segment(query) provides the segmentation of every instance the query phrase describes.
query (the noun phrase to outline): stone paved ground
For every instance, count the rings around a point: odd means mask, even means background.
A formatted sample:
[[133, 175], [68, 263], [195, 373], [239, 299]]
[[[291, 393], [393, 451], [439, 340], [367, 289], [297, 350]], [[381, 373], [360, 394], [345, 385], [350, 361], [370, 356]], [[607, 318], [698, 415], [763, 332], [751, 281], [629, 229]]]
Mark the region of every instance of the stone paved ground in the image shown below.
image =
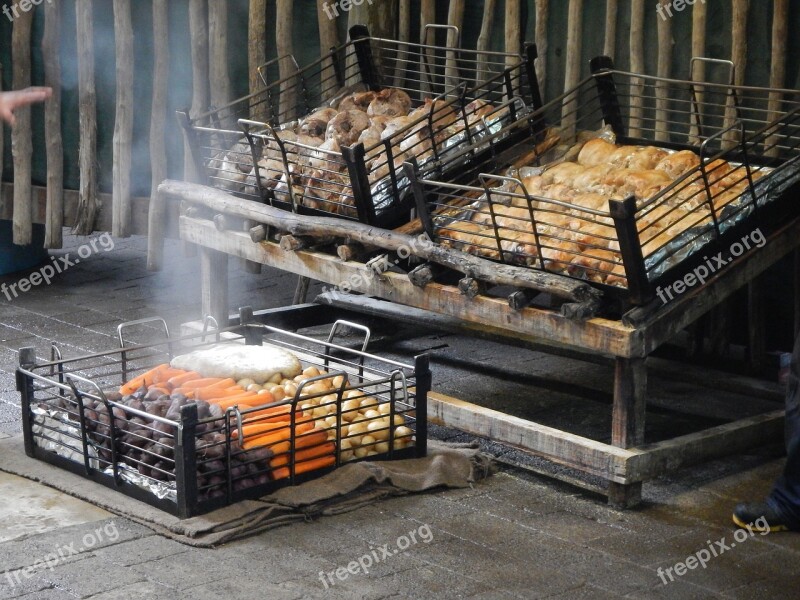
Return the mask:
[[[14, 534], [0, 526], [0, 599], [259, 598], [620, 598], [798, 598], [800, 535], [786, 534], [757, 535], [735, 546], [728, 512], [738, 498], [763, 494], [780, 468], [781, 460], [764, 449], [746, 455], [715, 461], [645, 485], [645, 504], [638, 510], [621, 512], [610, 509], [600, 497], [527, 472], [504, 470], [474, 488], [394, 499], [353, 513], [283, 528], [212, 550], [192, 549], [158, 536], [137, 524], [50, 496], [39, 512], [19, 510], [26, 497], [47, 496], [37, 485], [0, 475], [0, 521], [31, 519], [30, 531]], [[19, 347], [32, 346], [44, 357], [52, 340], [58, 340], [67, 356], [112, 348], [117, 323], [158, 313], [173, 326], [199, 316], [197, 268], [192, 260], [182, 258], [178, 244], [170, 244], [166, 271], [155, 275], [144, 270], [144, 240], [116, 241], [114, 251], [95, 254], [68, 270], [48, 287], [38, 287], [9, 302], [0, 293], [0, 437], [19, 432], [19, 409], [13, 374]], [[516, 385], [529, 391], [530, 413], [546, 418], [556, 404], [566, 406], [555, 420], [572, 418], [576, 428], [599, 428], [604, 418], [585, 414], [580, 399], [607, 403], [608, 379], [595, 367], [531, 352], [503, 359], [504, 367], [518, 378]], [[466, 378], [456, 370], [459, 351], [471, 357], [498, 353], [497, 346], [456, 341], [452, 336], [434, 336], [404, 343], [408, 352], [440, 346], [434, 354], [434, 381], [443, 391], [471, 388], [477, 393], [491, 394], [479, 377]], [[231, 307], [247, 303], [259, 308], [288, 304], [293, 294], [294, 278], [273, 271], [258, 277], [231, 270]], [[326, 589], [321, 577], [387, 543], [391, 548], [410, 531], [416, 531], [419, 542], [381, 562], [367, 573], [350, 574]], [[658, 573], [724, 537], [731, 550], [664, 586]], [[15, 580], [17, 570], [70, 545], [78, 549], [88, 539], [93, 547], [63, 560], [51, 569], [38, 567]], [[676, 383], [650, 384], [663, 399], [683, 392]], [[74, 254], [82, 240], [68, 238], [66, 252]], [[730, 402], [726, 396], [714, 393], [710, 402]], [[0, 283], [16, 283], [18, 276], [0, 278]], [[49, 510], [56, 503], [64, 510]]]

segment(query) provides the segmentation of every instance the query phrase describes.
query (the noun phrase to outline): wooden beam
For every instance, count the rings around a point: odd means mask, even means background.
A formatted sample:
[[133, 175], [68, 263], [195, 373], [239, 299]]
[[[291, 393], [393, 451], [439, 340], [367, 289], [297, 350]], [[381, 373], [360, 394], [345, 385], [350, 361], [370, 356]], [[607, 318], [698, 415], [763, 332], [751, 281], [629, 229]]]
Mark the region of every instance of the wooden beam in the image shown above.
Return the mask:
[[199, 250], [201, 286], [201, 304], [203, 317], [210, 316], [215, 318], [220, 327], [227, 327], [229, 313], [228, 308], [228, 254], [201, 246]]
[[[32, 241], [32, 150], [31, 107], [25, 106], [18, 108], [15, 112], [16, 123], [12, 129], [12, 150], [14, 173], [14, 182], [13, 243], [19, 245], [29, 245]], [[13, 73], [13, 89], [20, 90], [31, 86], [31, 34], [34, 15], [34, 11], [30, 10], [20, 14], [14, 21], [12, 33]]]
[[[788, 30], [789, 0], [774, 0], [773, 7], [772, 40], [771, 49], [770, 88], [782, 89], [786, 86], [786, 57]], [[779, 92], [771, 92], [769, 96], [767, 119], [771, 122], [778, 118], [783, 94]], [[779, 140], [778, 136], [772, 136], [766, 140], [765, 144], [768, 149], [766, 155], [771, 156], [778, 156], [779, 152], [777, 145]]]
[[[491, 47], [491, 36], [494, 24], [494, 16], [496, 8], [496, 0], [485, 0], [484, 4], [482, 25], [477, 42], [476, 50], [480, 53], [485, 53], [489, 51]], [[477, 69], [477, 80], [480, 82], [490, 78], [490, 74], [488, 70], [487, 54], [480, 54], [478, 58]]]
[[165, 135], [166, 129], [170, 55], [169, 42], [169, 15], [168, 0], [153, 0], [153, 34], [154, 40], [153, 51], [154, 55], [153, 90], [151, 109], [150, 134], [149, 144], [150, 148], [151, 172], [151, 202], [155, 201], [159, 184], [167, 177], [167, 156]]
[[[505, 40], [505, 52], [514, 56], [509, 56], [506, 60], [506, 68], [513, 68], [519, 61], [515, 57], [521, 54], [522, 46], [522, 36], [521, 29], [522, 25], [521, 10], [521, 4], [520, 0], [505, 0], [505, 22], [504, 26]], [[518, 89], [513, 92], [519, 93]]]
[[456, 48], [458, 48], [461, 42], [460, 37], [462, 33], [465, 7], [465, 0], [450, 0], [448, 15], [448, 25], [457, 28], [459, 32], [458, 37], [453, 30], [448, 30], [447, 41], [447, 47], [454, 50], [448, 50], [446, 54], [445, 83], [447, 89], [450, 90], [456, 88], [461, 80], [458, 69]]
[[647, 384], [647, 378], [644, 360], [640, 358], [634, 359], [617, 358], [615, 366], [614, 399], [612, 421], [612, 444], [617, 447], [626, 448], [642, 444], [644, 440], [645, 424], [645, 403]]
[[293, 46], [293, 8], [294, 2], [290, 0], [276, 0], [276, 37], [277, 55], [280, 59], [279, 64], [279, 74], [280, 80], [286, 80], [280, 90], [280, 105], [278, 117], [278, 122], [287, 122], [296, 117], [296, 103], [297, 99], [296, 92], [296, 81], [292, 76], [296, 73], [297, 66], [292, 57], [294, 53]]
[[[213, 0], [208, 2], [209, 62], [209, 75], [210, 97], [212, 106], [219, 107], [228, 105], [233, 99], [232, 87], [229, 69], [228, 50], [228, 16], [230, 8], [228, 0]], [[235, 126], [236, 120], [230, 115], [224, 115], [223, 123], [227, 126]]]
[[633, 455], [630, 451], [516, 417], [491, 409], [435, 392], [428, 392], [428, 417], [430, 421], [506, 444], [550, 458], [560, 463], [603, 478], [623, 484], [627, 482], [624, 472], [617, 472]]
[[606, 5], [606, 13], [604, 37], [604, 46], [603, 55], [614, 58], [616, 45], [616, 36], [618, 12], [618, 0], [607, 0]]
[[79, 154], [80, 170], [80, 195], [73, 227], [75, 235], [87, 235], [93, 231], [99, 207], [97, 195], [97, 128], [94, 45], [93, 40], [93, 12], [94, 0], [76, 0], [77, 43], [78, 57], [80, 144]]
[[[146, 235], [148, 231], [148, 213], [150, 202], [150, 197], [133, 197], [132, 202], [132, 235]], [[95, 219], [95, 228], [80, 235], [88, 235], [94, 231], [111, 231], [112, 223], [111, 194], [97, 194], [98, 207]], [[47, 206], [47, 188], [40, 186], [32, 186], [33, 224], [46, 224]], [[80, 199], [78, 190], [63, 190], [64, 227], [74, 227]], [[0, 219], [10, 220], [13, 212], [13, 192], [14, 184], [4, 182], [0, 188]], [[168, 225], [170, 220], [165, 212], [164, 228]]]
[[133, 133], [133, 108], [134, 60], [131, 0], [113, 0], [116, 56], [116, 109], [113, 139], [113, 164], [112, 168], [113, 206], [112, 234], [116, 237], [129, 237], [131, 218], [131, 180]]
[[[749, 0], [732, 0], [732, 24], [731, 59], [735, 66], [734, 85], [741, 86], [744, 82], [747, 54], [747, 28], [749, 5]], [[730, 94], [726, 100], [726, 104], [723, 128], [732, 127], [738, 118], [734, 97]], [[729, 149], [739, 144], [739, 132], [734, 129], [723, 136], [723, 149]]]
[[62, 2], [45, 3], [45, 27], [42, 42], [42, 50], [45, 73], [45, 85], [53, 88], [52, 96], [46, 103], [44, 109], [47, 170], [47, 189], [45, 235], [44, 247], [50, 249], [62, 248], [63, 243], [64, 209], [63, 203], [64, 181], [63, 172], [64, 155], [61, 125], [61, 38]]
[[[644, 0], [631, 0], [630, 33], [629, 37], [630, 59], [630, 72], [635, 73], [645, 73], [644, 54], [644, 34], [645, 4]], [[641, 132], [643, 109], [642, 101], [643, 79], [636, 77], [631, 77], [630, 104], [628, 133], [629, 137], [640, 137]]]
[[405, 274], [386, 272], [379, 277], [365, 264], [353, 262], [342, 262], [338, 257], [311, 251], [284, 252], [277, 244], [266, 242], [254, 244], [248, 234], [230, 231], [223, 233], [218, 232], [210, 221], [180, 217], [180, 239], [236, 256], [255, 261], [335, 286], [341, 290], [347, 288], [369, 295], [455, 317], [477, 324], [504, 328], [513, 334], [537, 338], [543, 343], [551, 342], [579, 349], [590, 348], [602, 355], [630, 357], [638, 353], [635, 331], [616, 321], [594, 318], [581, 323], [574, 322], [553, 311], [529, 307], [522, 310], [512, 310], [504, 298], [478, 297], [468, 300], [454, 287], [431, 283], [423, 290], [413, 285]]
[[[207, 111], [210, 103], [209, 76], [209, 59], [208, 12], [206, 0], [189, 0], [189, 22], [191, 49], [192, 71], [192, 101], [189, 115], [194, 118]], [[184, 180], [189, 181], [198, 181], [202, 174], [197, 172], [192, 150], [186, 140], [184, 150]]]
[[508, 285], [535, 289], [579, 302], [599, 299], [600, 293], [589, 285], [558, 275], [526, 268], [495, 263], [458, 250], [444, 248], [431, 243], [425, 238], [417, 238], [355, 222], [335, 218], [300, 215], [239, 199], [217, 189], [176, 181], [167, 181], [159, 188], [161, 193], [188, 203], [206, 206], [214, 211], [274, 226], [281, 231], [300, 236], [349, 238], [364, 244], [411, 255], [440, 264], [474, 278], [498, 285]]
[[[250, 0], [249, 5], [248, 34], [248, 61], [249, 83], [249, 94], [255, 94], [265, 89], [265, 84], [257, 69], [267, 62], [267, 0]], [[267, 102], [255, 102], [251, 105], [250, 118], [256, 120], [267, 121], [269, 116]], [[327, 0], [317, 0], [319, 6]]]
[[[706, 53], [706, 36], [707, 14], [707, 6], [705, 2], [696, 2], [693, 8], [692, 21], [691, 57], [705, 57]], [[694, 71], [689, 75], [693, 81], [701, 82], [705, 80], [705, 63], [698, 62], [693, 65]], [[694, 86], [694, 91], [695, 99], [699, 113], [698, 117], [702, 117], [703, 110], [704, 90], [702, 86]], [[699, 137], [699, 129], [694, 118], [691, 121], [689, 137], [689, 144], [698, 145], [701, 141]]]
[[[566, 92], [574, 89], [579, 84], [582, 62], [582, 44], [583, 34], [582, 30], [583, 22], [583, 0], [570, 0], [568, 11], [567, 45], [569, 49], [566, 60], [564, 90]], [[576, 134], [575, 128], [579, 106], [577, 95], [572, 95], [565, 101], [562, 111], [562, 129], [568, 139]]]
[[535, 64], [540, 89], [543, 96], [546, 96], [546, 88], [548, 40], [549, 6], [549, 0], [536, 0], [535, 12], [536, 18], [534, 37], [538, 55]]
[[[671, 75], [672, 53], [673, 42], [672, 35], [672, 18], [665, 19], [657, 18], [658, 53], [657, 68], [657, 77], [668, 79]], [[669, 124], [669, 90], [665, 83], [657, 82], [655, 87], [656, 103], [656, 116], [657, 130], [655, 134], [655, 141], [665, 141], [669, 139], [672, 128]], [[672, 0], [660, 0], [661, 5], [670, 5]]]

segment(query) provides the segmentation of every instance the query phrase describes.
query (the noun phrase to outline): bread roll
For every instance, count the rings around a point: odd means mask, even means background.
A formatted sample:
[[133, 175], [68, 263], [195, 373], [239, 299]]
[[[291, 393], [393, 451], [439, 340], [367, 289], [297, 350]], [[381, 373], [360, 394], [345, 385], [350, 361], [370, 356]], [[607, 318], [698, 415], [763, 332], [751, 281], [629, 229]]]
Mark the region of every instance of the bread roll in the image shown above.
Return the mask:
[[577, 162], [581, 165], [588, 167], [609, 163], [610, 156], [617, 150], [616, 146], [600, 138], [596, 138], [586, 142], [578, 155]]
[[675, 180], [685, 173], [698, 167], [700, 163], [699, 155], [689, 150], [683, 150], [670, 155], [662, 159], [655, 167], [655, 169], [663, 171], [671, 178]]

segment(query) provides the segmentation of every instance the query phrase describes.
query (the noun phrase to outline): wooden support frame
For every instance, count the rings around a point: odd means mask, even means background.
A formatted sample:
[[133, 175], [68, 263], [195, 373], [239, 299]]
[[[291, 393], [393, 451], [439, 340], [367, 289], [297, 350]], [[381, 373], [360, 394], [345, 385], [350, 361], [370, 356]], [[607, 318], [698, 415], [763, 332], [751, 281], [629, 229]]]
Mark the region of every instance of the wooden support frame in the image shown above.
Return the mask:
[[[783, 428], [783, 410], [777, 410], [654, 444], [644, 444], [647, 385], [647, 355], [742, 287], [754, 282], [764, 270], [800, 246], [800, 218], [784, 225], [767, 239], [769, 251], [747, 253], [738, 258], [703, 286], [665, 306], [657, 304], [635, 310], [626, 323], [595, 317], [579, 323], [550, 310], [529, 307], [518, 310], [510, 309], [506, 300], [479, 295], [469, 299], [453, 287], [431, 282], [423, 288], [414, 285], [406, 274], [389, 271], [376, 275], [367, 264], [311, 250], [285, 250], [271, 241], [254, 242], [247, 232], [217, 230], [212, 221], [183, 215], [179, 221], [180, 238], [201, 248], [204, 311], [226, 321], [226, 257], [230, 255], [271, 266], [332, 285], [326, 293], [326, 301], [334, 305], [343, 287], [366, 294], [363, 313], [380, 314], [380, 302], [388, 300], [424, 314], [430, 312], [432, 321], [462, 322], [466, 331], [490, 332], [517, 340], [524, 338], [547, 346], [611, 357], [615, 364], [615, 376], [611, 444], [606, 444], [435, 393], [430, 395], [429, 414], [432, 420], [539, 454], [559, 463], [607, 480], [609, 503], [620, 508], [633, 507], [641, 501], [642, 482], [686, 465], [739, 451], [780, 436]], [[350, 309], [360, 303], [347, 295]]]

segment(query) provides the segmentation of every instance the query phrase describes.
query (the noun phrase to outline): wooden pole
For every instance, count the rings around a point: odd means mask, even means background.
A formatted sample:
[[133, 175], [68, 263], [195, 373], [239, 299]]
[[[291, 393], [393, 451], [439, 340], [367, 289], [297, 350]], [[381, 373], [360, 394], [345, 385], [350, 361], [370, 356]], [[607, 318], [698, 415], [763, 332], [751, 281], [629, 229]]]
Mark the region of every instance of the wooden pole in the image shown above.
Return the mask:
[[[22, 107], [15, 111], [16, 123], [12, 130], [12, 152], [14, 169], [13, 220], [13, 244], [26, 245], [32, 242], [33, 207], [32, 198], [32, 152], [31, 107]], [[14, 22], [12, 34], [13, 80], [13, 89], [23, 89], [31, 86], [31, 34], [34, 11], [21, 13]]]
[[112, 234], [116, 237], [129, 237], [131, 228], [131, 181], [133, 130], [133, 94], [134, 72], [133, 37], [131, 6], [131, 0], [114, 0], [115, 41], [116, 47], [116, 114], [113, 138], [113, 162], [112, 175], [113, 183], [112, 206]]
[[[494, 24], [494, 15], [496, 7], [496, 0], [485, 0], [484, 7], [482, 25], [478, 39], [476, 48], [478, 52], [487, 52], [491, 46], [491, 35]], [[484, 81], [490, 77], [488, 70], [487, 57], [484, 55], [479, 55], [477, 65], [477, 82]]]
[[[401, 43], [410, 41], [411, 25], [411, 0], [399, 0], [398, 39]], [[398, 45], [399, 50], [395, 67], [394, 82], [394, 87], [401, 87], [403, 80], [403, 74], [407, 65], [408, 58], [407, 53], [408, 46], [404, 44]]]
[[[167, 112], [167, 101], [169, 82], [169, 63], [170, 59], [169, 38], [169, 19], [168, 0], [153, 0], [153, 20], [154, 58], [153, 89], [149, 140], [151, 164], [151, 202], [155, 202], [158, 186], [167, 176], [167, 157], [165, 135]], [[153, 226], [152, 222], [148, 225]]]
[[616, 42], [617, 19], [618, 5], [618, 0], [607, 0], [606, 9], [606, 16], [604, 38], [604, 47], [603, 54], [613, 58], [615, 54]]
[[[657, 77], [669, 78], [671, 74], [672, 41], [672, 18], [665, 19], [657, 18], [658, 51], [657, 72]], [[655, 85], [656, 107], [655, 140], [664, 141], [668, 140], [670, 127], [668, 123], [669, 118], [668, 111], [669, 102], [667, 86], [660, 82]], [[660, 0], [661, 5], [669, 5], [673, 0]]]
[[[520, 0], [506, 0], [505, 5], [506, 10], [505, 29], [505, 51], [510, 54], [519, 55], [521, 51], [522, 44], [521, 31], [521, 5]], [[513, 59], [509, 58], [509, 67], [518, 62]]]
[[536, 7], [535, 42], [537, 46], [538, 57], [535, 63], [541, 93], [545, 96], [546, 88], [547, 62], [548, 40], [549, 4], [549, 0], [536, 0]]
[[45, 248], [60, 248], [64, 245], [62, 231], [64, 219], [63, 194], [63, 163], [64, 157], [61, 127], [61, 68], [60, 49], [62, 4], [57, 2], [45, 4], [45, 27], [42, 42], [43, 61], [45, 70], [45, 84], [53, 89], [51, 97], [44, 107], [45, 117], [45, 134], [47, 169]]
[[[786, 81], [786, 57], [788, 26], [789, 0], [775, 0], [773, 13], [770, 88], [784, 88]], [[779, 92], [774, 92], [769, 95], [768, 110], [768, 119], [772, 121], [778, 118], [781, 102], [784, 96]], [[774, 137], [770, 137], [766, 142], [768, 156], [777, 156], [779, 150], [775, 145], [779, 141]]]
[[296, 72], [296, 67], [293, 61], [289, 56], [293, 55], [293, 0], [276, 0], [277, 7], [276, 22], [276, 37], [277, 55], [282, 58], [279, 64], [279, 76], [281, 80], [289, 79], [281, 86], [280, 97], [279, 122], [285, 122], [294, 118], [296, 109], [296, 90], [295, 79], [290, 77]]
[[[568, 23], [567, 46], [570, 50], [567, 54], [564, 89], [568, 91], [576, 87], [580, 80], [582, 43], [582, 22], [583, 0], [570, 0], [568, 12]], [[565, 102], [562, 111], [562, 127], [569, 139], [575, 134], [578, 105], [578, 98], [574, 95]]]
[[[644, 23], [645, 7], [644, 0], [631, 0], [630, 52], [630, 69], [632, 73], [643, 73], [645, 68], [644, 61]], [[642, 123], [642, 101], [643, 79], [634, 77], [631, 81], [631, 89], [629, 133], [630, 137], [639, 137]]]
[[[209, 81], [209, 60], [208, 13], [206, 0], [189, 0], [189, 19], [192, 65], [192, 103], [190, 111], [190, 117], [196, 117], [208, 110], [210, 100]], [[197, 181], [200, 174], [196, 170], [192, 152], [187, 143], [184, 154], [184, 178], [188, 181]]]
[[[692, 21], [692, 40], [691, 57], [706, 57], [706, 39], [707, 5], [703, 2], [696, 2], [693, 9]], [[703, 113], [704, 89], [700, 84], [693, 87], [698, 114], [693, 116], [689, 137], [689, 143], [697, 146], [700, 142], [699, 136], [700, 132], [695, 119], [702, 119]], [[705, 81], [705, 63], [697, 62], [690, 76], [693, 81], [701, 82]]]
[[[249, 94], [255, 94], [264, 89], [265, 85], [257, 69], [267, 62], [267, 22], [266, 18], [267, 0], [250, 0], [249, 7], [248, 32], [248, 58], [249, 80]], [[264, 102], [253, 101], [250, 111], [250, 119], [264, 121], [268, 120], [268, 105]]]
[[[331, 49], [335, 48], [339, 46], [339, 41], [336, 18], [331, 19], [325, 8], [329, 3], [330, 0], [317, 0], [318, 27], [319, 31], [321, 52], [323, 55], [329, 53]], [[325, 61], [321, 77], [322, 85], [322, 90], [329, 90], [333, 92], [336, 89], [334, 64], [332, 58]]]
[[458, 51], [453, 49], [459, 48], [460, 42], [460, 34], [462, 31], [465, 6], [465, 0], [450, 0], [448, 16], [448, 25], [458, 28], [459, 36], [454, 31], [449, 30], [447, 36], [447, 46], [449, 49], [447, 53], [445, 74], [446, 88], [451, 90], [458, 86], [460, 79], [457, 62]]
[[[731, 59], [735, 65], [734, 85], [743, 85], [746, 66], [747, 40], [747, 18], [749, 7], [749, 0], [732, 0], [733, 4], [732, 19], [732, 44]], [[727, 98], [724, 122], [724, 127], [732, 126], [738, 117], [733, 96]], [[723, 136], [723, 148], [728, 149], [739, 143], [739, 134], [732, 132]]]
[[77, 213], [73, 232], [78, 235], [88, 235], [93, 231], [95, 218], [99, 210], [97, 195], [96, 141], [97, 137], [96, 94], [94, 75], [95, 67], [93, 36], [93, 0], [76, 0], [77, 44], [78, 53], [79, 89], [80, 146], [79, 154], [80, 170], [80, 192]]
[[[435, 43], [433, 39], [428, 39], [427, 33], [425, 27], [430, 24], [435, 24], [436, 20], [436, 11], [435, 0], [421, 0], [420, 11], [420, 43], [424, 45]], [[435, 59], [432, 51], [426, 49], [424, 52], [424, 64], [420, 64], [421, 76], [421, 86], [424, 93], [430, 94], [432, 88], [429, 79], [429, 72], [433, 71], [435, 67]]]
[[[227, 48], [228, 34], [228, 20], [229, 4], [228, 0], [213, 0], [208, 3], [209, 15], [208, 19], [209, 29], [209, 75], [211, 104], [216, 107], [226, 106], [233, 98], [229, 69], [229, 64]], [[231, 124], [230, 119], [225, 119], [225, 126], [235, 126], [235, 122]]]

